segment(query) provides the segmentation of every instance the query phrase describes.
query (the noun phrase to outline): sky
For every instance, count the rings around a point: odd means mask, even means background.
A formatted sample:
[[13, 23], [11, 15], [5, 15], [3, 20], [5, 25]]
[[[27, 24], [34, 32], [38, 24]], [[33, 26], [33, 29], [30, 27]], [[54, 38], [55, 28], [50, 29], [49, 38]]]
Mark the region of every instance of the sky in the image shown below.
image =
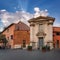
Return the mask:
[[[35, 9], [36, 7], [41, 11], [49, 10], [48, 11], [48, 15], [55, 18], [54, 26], [59, 26], [60, 28], [60, 0], [0, 0], [0, 31], [2, 31], [4, 27], [6, 27], [12, 23], [17, 23], [18, 21], [22, 21], [27, 24], [29, 23], [27, 21], [32, 18], [33, 18], [33, 14], [34, 15], [36, 11], [34, 11], [34, 7]], [[36, 8], [36, 10], [37, 10], [37, 9]]]

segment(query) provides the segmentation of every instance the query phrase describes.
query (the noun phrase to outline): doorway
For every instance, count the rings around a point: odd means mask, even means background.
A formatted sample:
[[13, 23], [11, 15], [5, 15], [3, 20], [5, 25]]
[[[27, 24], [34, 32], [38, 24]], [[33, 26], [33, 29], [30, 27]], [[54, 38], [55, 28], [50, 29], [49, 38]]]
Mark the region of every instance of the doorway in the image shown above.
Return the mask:
[[41, 49], [44, 44], [44, 41], [43, 37], [39, 37], [39, 49]]
[[59, 48], [59, 40], [57, 40], [56, 43], [56, 48]]
[[26, 40], [23, 40], [23, 48], [27, 47], [26, 46]]

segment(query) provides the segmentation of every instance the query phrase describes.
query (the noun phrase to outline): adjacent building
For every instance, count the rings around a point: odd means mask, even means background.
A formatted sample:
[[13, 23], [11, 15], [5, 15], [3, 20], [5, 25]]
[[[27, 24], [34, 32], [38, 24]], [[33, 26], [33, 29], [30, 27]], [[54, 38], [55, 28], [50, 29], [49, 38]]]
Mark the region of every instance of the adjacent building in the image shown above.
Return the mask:
[[53, 27], [53, 37], [54, 45], [53, 43], [54, 47], [55, 48], [60, 48], [60, 27]]
[[20, 21], [19, 23], [13, 23], [3, 30], [2, 34], [4, 34], [5, 35], [7, 40], [8, 40], [7, 46], [10, 48], [25, 48], [29, 45], [30, 41], [30, 28], [24, 23]]
[[28, 22], [30, 23], [30, 45], [32, 45], [33, 49], [41, 48], [39, 49], [43, 48], [41, 47], [44, 46], [49, 45], [51, 50], [53, 47], [53, 25], [55, 18], [46, 16], [47, 17], [42, 16], [38, 16], [40, 17], [30, 19]]

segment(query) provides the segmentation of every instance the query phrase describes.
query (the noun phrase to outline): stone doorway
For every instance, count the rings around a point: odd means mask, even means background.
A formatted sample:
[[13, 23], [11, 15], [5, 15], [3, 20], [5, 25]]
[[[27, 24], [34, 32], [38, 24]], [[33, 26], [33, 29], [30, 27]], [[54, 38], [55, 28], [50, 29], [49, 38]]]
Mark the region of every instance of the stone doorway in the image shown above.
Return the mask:
[[39, 39], [38, 43], [39, 47], [39, 49], [42, 49], [42, 47], [44, 44], [44, 38], [42, 37], [37, 38]]

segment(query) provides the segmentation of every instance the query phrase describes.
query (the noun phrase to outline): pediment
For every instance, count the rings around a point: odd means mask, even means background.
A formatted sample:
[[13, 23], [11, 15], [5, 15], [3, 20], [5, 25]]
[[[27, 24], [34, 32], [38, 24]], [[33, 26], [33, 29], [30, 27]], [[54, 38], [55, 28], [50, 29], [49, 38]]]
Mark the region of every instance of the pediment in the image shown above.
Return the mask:
[[45, 21], [50, 21], [50, 20], [54, 22], [55, 18], [47, 16], [46, 17], [42, 16], [38, 16], [40, 17], [30, 19], [28, 22], [31, 23], [29, 22], [34, 22]]

